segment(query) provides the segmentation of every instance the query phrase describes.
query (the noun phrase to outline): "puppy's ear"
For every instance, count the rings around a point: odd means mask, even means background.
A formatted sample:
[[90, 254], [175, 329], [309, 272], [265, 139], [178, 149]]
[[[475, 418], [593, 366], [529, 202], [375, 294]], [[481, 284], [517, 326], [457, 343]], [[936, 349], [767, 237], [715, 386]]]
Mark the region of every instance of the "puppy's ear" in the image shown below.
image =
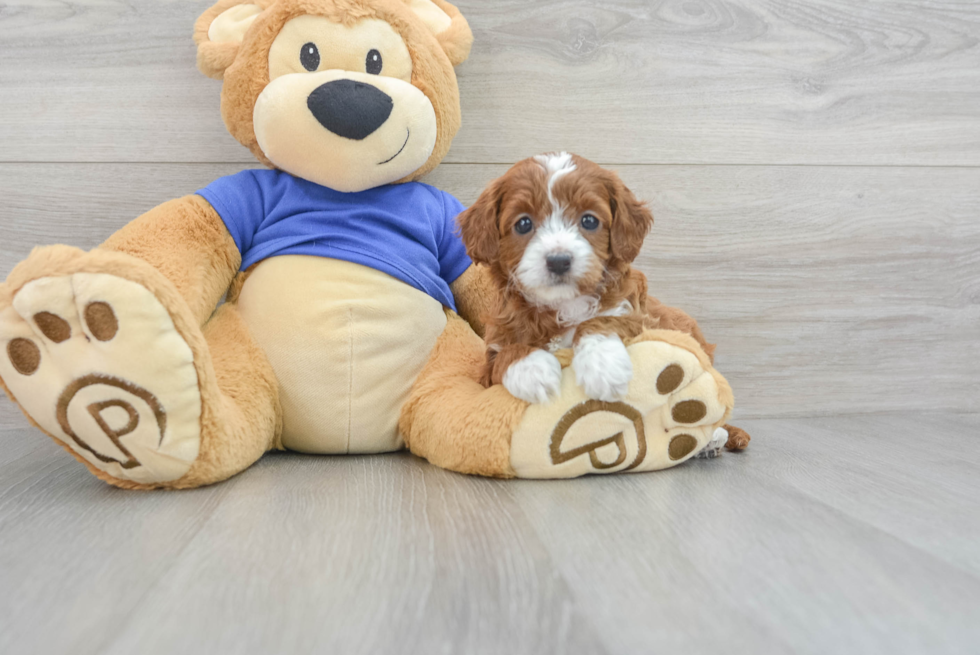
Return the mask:
[[248, 29], [263, 10], [264, 5], [269, 4], [267, 0], [263, 0], [263, 6], [245, 0], [221, 0], [199, 17], [195, 25], [194, 39], [198, 47], [197, 61], [199, 70], [210, 78], [222, 79], [225, 70], [234, 62], [245, 34]]
[[638, 200], [632, 192], [626, 187], [615, 173], [610, 173], [610, 177], [606, 184], [609, 193], [612, 218], [610, 233], [610, 243], [613, 256], [624, 262], [631, 262], [638, 256], [646, 236], [654, 222], [652, 214], [645, 203]]
[[430, 32], [434, 35], [454, 67], [467, 59], [472, 45], [473, 37], [471, 30], [466, 20], [455, 6], [444, 0], [405, 0], [410, 10], [414, 12], [422, 21]]
[[489, 265], [498, 258], [500, 237], [499, 228], [499, 213], [502, 191], [499, 182], [494, 182], [484, 190], [474, 204], [459, 215], [457, 221], [460, 229], [460, 233], [468, 254], [473, 261], [480, 264]]

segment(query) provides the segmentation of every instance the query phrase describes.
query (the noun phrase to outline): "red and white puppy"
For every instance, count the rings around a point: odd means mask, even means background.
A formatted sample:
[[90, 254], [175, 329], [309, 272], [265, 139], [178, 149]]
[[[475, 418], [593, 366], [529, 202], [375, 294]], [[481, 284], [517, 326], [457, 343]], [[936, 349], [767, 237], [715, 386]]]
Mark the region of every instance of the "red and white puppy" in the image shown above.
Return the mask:
[[654, 221], [649, 209], [627, 189], [616, 174], [578, 156], [562, 152], [534, 157], [520, 162], [486, 188], [474, 205], [458, 217], [462, 238], [473, 261], [488, 266], [500, 292], [494, 312], [486, 318], [487, 365], [483, 384], [502, 384], [515, 396], [531, 403], [544, 403], [559, 393], [562, 368], [553, 353], [560, 348], [574, 347], [572, 366], [578, 383], [589, 397], [610, 402], [624, 397], [632, 376], [632, 364], [623, 340], [637, 335], [646, 327], [657, 327], [659, 320], [648, 313], [646, 277], [630, 267]]

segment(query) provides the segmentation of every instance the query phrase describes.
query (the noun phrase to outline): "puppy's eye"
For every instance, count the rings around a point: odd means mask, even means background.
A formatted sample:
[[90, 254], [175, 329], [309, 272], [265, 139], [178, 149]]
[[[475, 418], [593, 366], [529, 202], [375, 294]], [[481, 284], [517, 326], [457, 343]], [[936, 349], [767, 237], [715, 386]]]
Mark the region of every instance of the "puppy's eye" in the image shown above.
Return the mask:
[[514, 227], [514, 231], [518, 234], [522, 235], [527, 234], [533, 229], [533, 222], [529, 217], [525, 216], [518, 220]]
[[367, 55], [366, 60], [366, 72], [370, 74], [376, 75], [380, 74], [383, 66], [382, 58], [380, 52], [375, 49], [371, 49]]
[[317, 47], [313, 42], [308, 42], [302, 46], [300, 56], [300, 62], [307, 71], [315, 71], [318, 67], [320, 63], [320, 55]]
[[599, 220], [594, 216], [590, 214], [585, 214], [581, 219], [580, 223], [583, 229], [589, 231], [593, 231], [597, 229], [600, 225]]

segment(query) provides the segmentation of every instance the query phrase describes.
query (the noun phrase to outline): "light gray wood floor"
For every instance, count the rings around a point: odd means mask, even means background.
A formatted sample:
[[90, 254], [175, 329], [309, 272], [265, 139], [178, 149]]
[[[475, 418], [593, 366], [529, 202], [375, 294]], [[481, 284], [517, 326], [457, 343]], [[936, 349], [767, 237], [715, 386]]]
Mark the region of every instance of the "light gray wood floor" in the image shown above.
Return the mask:
[[914, 413], [835, 418], [744, 420], [757, 441], [750, 450], [657, 473], [553, 482], [484, 480], [442, 471], [406, 454], [365, 457], [268, 456], [237, 478], [211, 488], [179, 493], [132, 493], [101, 485], [43, 435], [19, 429], [0, 432], [4, 456], [0, 471], [0, 652], [6, 653], [527, 653], [976, 653], [980, 640], [980, 521], [980, 415]]
[[[477, 36], [471, 59], [458, 69], [465, 123], [445, 163], [426, 180], [470, 203], [485, 184], [515, 160], [546, 150], [569, 149], [617, 169], [658, 219], [639, 261], [655, 296], [692, 312], [719, 347], [717, 364], [736, 389], [736, 420], [755, 436], [749, 451], [658, 473], [560, 482], [492, 481], [449, 474], [407, 455], [333, 458], [275, 454], [225, 484], [183, 493], [131, 493], [106, 487], [30, 426], [11, 404], [0, 400], [0, 653], [709, 653], [979, 653], [980, 642], [980, 3], [961, 0], [615, 0], [459, 0]], [[38, 244], [62, 242], [89, 249], [144, 210], [256, 163], [225, 131], [218, 112], [219, 84], [196, 73], [189, 30], [208, 0], [14, 0], [0, 4], [0, 278]]]

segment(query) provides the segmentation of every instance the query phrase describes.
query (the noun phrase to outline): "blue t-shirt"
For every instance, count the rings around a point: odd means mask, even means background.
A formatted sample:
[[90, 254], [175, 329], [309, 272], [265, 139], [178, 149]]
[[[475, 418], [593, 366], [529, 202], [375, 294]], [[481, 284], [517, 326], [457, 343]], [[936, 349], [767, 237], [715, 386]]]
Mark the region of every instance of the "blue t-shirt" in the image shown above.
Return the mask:
[[288, 254], [311, 255], [353, 262], [384, 272], [426, 293], [450, 308], [456, 309], [449, 285], [472, 264], [455, 230], [455, 218], [465, 208], [452, 195], [418, 182], [384, 186], [357, 193], [341, 193], [280, 171], [268, 170], [247, 170], [217, 180], [198, 192], [220, 215], [242, 255], [242, 270], [269, 257]]

